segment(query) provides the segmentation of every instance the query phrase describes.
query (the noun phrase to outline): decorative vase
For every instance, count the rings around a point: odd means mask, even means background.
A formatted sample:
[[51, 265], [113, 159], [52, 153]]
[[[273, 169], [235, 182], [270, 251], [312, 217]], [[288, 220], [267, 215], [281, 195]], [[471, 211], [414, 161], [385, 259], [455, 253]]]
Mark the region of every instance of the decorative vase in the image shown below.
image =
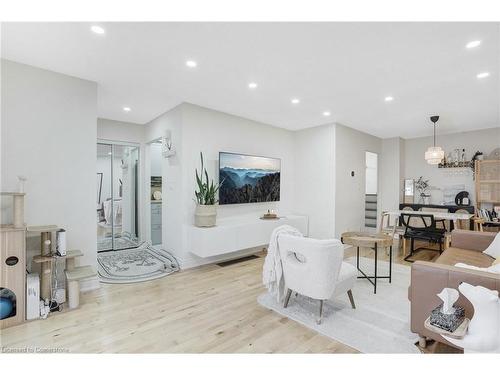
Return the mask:
[[195, 226], [200, 227], [212, 227], [216, 225], [216, 215], [217, 217], [216, 205], [201, 205], [197, 204], [195, 211]]
[[425, 205], [429, 204], [430, 199], [430, 195], [423, 193], [420, 194], [419, 204], [421, 204]]

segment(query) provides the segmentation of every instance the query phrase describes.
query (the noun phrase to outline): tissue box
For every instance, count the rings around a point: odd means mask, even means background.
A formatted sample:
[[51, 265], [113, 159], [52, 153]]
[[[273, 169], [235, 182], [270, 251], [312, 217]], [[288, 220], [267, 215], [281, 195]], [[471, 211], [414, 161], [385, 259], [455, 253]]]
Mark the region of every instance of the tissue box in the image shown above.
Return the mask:
[[430, 317], [430, 324], [437, 327], [449, 332], [453, 332], [461, 325], [465, 318], [465, 311], [463, 307], [455, 307], [455, 310], [453, 314], [444, 314], [442, 311], [442, 304], [433, 310], [432, 311]]

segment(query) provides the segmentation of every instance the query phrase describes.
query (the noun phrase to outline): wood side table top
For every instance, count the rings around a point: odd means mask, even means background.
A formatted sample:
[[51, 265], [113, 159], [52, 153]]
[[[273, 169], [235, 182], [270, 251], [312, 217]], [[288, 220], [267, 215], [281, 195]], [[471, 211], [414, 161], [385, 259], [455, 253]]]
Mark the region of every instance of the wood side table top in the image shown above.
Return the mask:
[[343, 244], [348, 244], [353, 246], [366, 247], [373, 247], [376, 243], [378, 247], [385, 247], [392, 246], [393, 242], [393, 238], [389, 235], [381, 233], [355, 232], [344, 232], [341, 236]]
[[467, 333], [468, 328], [470, 321], [468, 318], [465, 318], [463, 322], [456, 329], [454, 332], [450, 332], [430, 324], [430, 317], [428, 317], [424, 323], [424, 327], [429, 330], [438, 334], [444, 335], [453, 338], [461, 339], [464, 338]]

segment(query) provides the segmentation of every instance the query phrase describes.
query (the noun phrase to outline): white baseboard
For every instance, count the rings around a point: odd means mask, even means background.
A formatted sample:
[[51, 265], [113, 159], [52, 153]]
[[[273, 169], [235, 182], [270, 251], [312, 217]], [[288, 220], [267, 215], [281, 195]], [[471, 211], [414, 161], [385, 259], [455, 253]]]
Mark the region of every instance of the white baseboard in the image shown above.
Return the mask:
[[263, 251], [261, 250], [267, 246], [259, 246], [261, 247], [252, 248], [239, 251], [218, 256], [214, 257], [204, 258], [198, 257], [195, 255], [190, 256], [191, 254], [186, 257], [182, 259], [178, 258], [179, 264], [181, 269], [187, 269], [209, 264], [217, 263], [230, 260], [240, 258], [249, 255], [257, 253]]

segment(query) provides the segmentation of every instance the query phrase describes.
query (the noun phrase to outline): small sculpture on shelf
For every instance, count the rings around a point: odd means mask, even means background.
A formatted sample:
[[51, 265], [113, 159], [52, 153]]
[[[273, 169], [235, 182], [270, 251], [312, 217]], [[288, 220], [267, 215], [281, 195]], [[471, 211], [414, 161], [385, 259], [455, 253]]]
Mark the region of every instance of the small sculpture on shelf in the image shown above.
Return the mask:
[[266, 213], [265, 212], [261, 218], [262, 219], [277, 219], [279, 218], [276, 213], [273, 209], [268, 209]]

